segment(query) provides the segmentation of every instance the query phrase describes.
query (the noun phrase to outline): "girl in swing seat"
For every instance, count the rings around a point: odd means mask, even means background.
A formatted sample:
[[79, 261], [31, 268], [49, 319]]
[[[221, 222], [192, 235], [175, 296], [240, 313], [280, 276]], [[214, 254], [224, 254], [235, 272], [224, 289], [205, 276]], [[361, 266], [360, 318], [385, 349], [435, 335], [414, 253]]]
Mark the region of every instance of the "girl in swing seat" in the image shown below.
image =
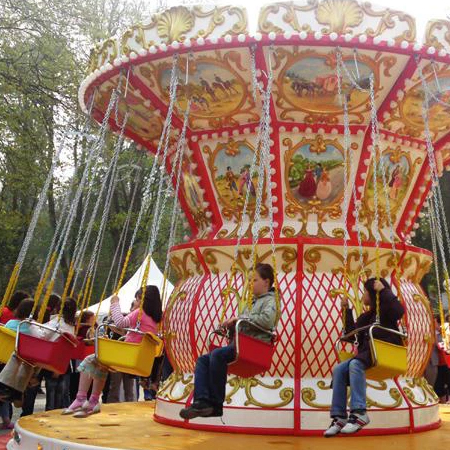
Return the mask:
[[[20, 401], [24, 392], [29, 384], [38, 373], [40, 369], [22, 361], [13, 353], [5, 367], [0, 374], [0, 398]], [[76, 304], [75, 300], [71, 298], [67, 298], [64, 303], [61, 319], [55, 316], [43, 325], [51, 327], [69, 335], [73, 335], [74, 331], [74, 321], [76, 309]], [[31, 335], [49, 341], [56, 341], [61, 335], [51, 330], [45, 330], [33, 324], [24, 323], [20, 328], [20, 333]], [[17, 330], [21, 321], [29, 317], [34, 303], [32, 299], [24, 299], [20, 304], [15, 313], [17, 319], [10, 320], [5, 326], [10, 329]]]
[[[369, 329], [365, 329], [359, 332], [357, 337], [358, 341], [357, 354], [356, 356], [337, 365], [333, 370], [332, 385], [333, 392], [330, 414], [332, 421], [330, 426], [324, 433], [324, 437], [331, 437], [340, 433], [345, 434], [352, 434], [360, 430], [370, 422], [366, 409], [366, 376], [365, 371], [373, 365], [370, 347]], [[344, 329], [346, 333], [365, 326], [375, 323], [377, 318], [376, 305], [377, 292], [379, 292], [380, 318], [380, 326], [398, 331], [397, 324], [404, 314], [404, 308], [392, 291], [387, 281], [383, 279], [369, 278], [364, 285], [364, 294], [362, 300], [365, 306], [370, 308], [358, 317], [355, 324], [347, 298], [341, 298], [341, 308], [346, 310], [346, 321]], [[401, 336], [379, 329], [374, 328], [373, 333], [374, 338], [402, 346]], [[347, 414], [347, 388], [350, 384], [350, 415]]]
[[[62, 411], [63, 415], [73, 414], [77, 418], [84, 418], [96, 413], [100, 412], [100, 406], [99, 399], [105, 384], [108, 373], [108, 368], [100, 364], [94, 354], [86, 357], [78, 368], [80, 375], [80, 379], [76, 398], [70, 406]], [[141, 318], [140, 331], [157, 333], [158, 324], [162, 318], [162, 304], [159, 290], [155, 285], [146, 285], [145, 296], [143, 302], [143, 313]], [[139, 307], [124, 317], [120, 309], [119, 297], [115, 295], [111, 299], [110, 313], [115, 325], [120, 328], [136, 328], [139, 312]], [[129, 331], [125, 336], [125, 342], [129, 342], [138, 343], [142, 341], [143, 335]], [[135, 295], [136, 300], [142, 301], [142, 289], [139, 289]], [[87, 393], [90, 387], [92, 381], [92, 393], [88, 401], [87, 399]]]
[[[197, 360], [194, 377], [194, 401], [192, 405], [180, 411], [180, 416], [184, 419], [192, 419], [198, 417], [221, 417], [223, 413], [223, 403], [225, 399], [225, 395], [227, 376], [227, 365], [235, 359], [236, 351], [234, 341], [227, 346], [215, 349], [210, 353], [200, 356]], [[275, 329], [277, 320], [277, 309], [274, 288], [272, 287], [274, 282], [274, 272], [271, 265], [260, 263], [256, 265], [254, 276], [252, 309], [245, 308], [239, 317], [230, 318], [223, 322], [222, 327], [233, 329], [238, 319], [245, 318], [255, 323], [265, 329]], [[270, 336], [258, 329], [252, 328], [250, 324], [244, 323], [240, 331], [263, 341], [270, 341]]]

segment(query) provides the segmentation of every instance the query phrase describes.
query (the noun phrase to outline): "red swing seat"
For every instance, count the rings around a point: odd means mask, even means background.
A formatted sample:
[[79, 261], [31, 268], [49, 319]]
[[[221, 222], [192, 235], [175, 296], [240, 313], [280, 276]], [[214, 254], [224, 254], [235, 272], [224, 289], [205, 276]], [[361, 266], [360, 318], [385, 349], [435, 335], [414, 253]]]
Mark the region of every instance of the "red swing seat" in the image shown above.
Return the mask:
[[[74, 340], [70, 338], [67, 334], [33, 321], [25, 320], [20, 323], [17, 331], [15, 352], [17, 356], [28, 364], [42, 368], [58, 374], [64, 374], [67, 370], [75, 348], [77, 344]], [[51, 341], [19, 332], [23, 323], [29, 323], [30, 325], [52, 331], [60, 335], [57, 340]]]
[[[277, 335], [271, 331], [267, 330], [248, 320], [244, 319], [239, 319], [236, 324], [235, 347], [236, 345], [236, 356], [235, 360], [228, 364], [228, 374], [232, 374], [244, 378], [249, 378], [259, 374], [262, 374], [270, 369], [274, 352], [276, 347]], [[247, 323], [256, 328], [268, 334], [272, 338], [269, 343], [245, 334], [239, 330], [242, 323]], [[225, 337], [224, 333], [219, 329], [212, 332], [209, 336], [209, 352], [221, 346], [212, 343], [212, 338], [216, 335]]]
[[94, 342], [90, 345], [85, 342], [84, 338], [80, 336], [81, 337], [77, 337], [77, 342], [78, 340], [76, 347], [73, 348], [72, 353], [71, 359], [82, 360], [83, 360], [88, 356], [95, 353], [95, 347]]

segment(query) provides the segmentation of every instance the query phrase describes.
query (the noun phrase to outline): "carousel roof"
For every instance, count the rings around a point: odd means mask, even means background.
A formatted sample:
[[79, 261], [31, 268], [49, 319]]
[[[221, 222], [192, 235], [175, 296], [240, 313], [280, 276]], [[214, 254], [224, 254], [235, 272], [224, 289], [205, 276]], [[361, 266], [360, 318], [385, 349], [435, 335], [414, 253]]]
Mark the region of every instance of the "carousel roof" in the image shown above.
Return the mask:
[[[298, 218], [311, 211], [319, 215], [319, 234], [338, 237], [334, 226], [321, 226], [327, 222], [339, 221], [342, 196], [336, 195], [328, 202], [316, 198], [308, 207], [290, 191], [290, 168], [305, 146], [319, 158], [331, 148], [342, 149], [344, 116], [337, 90], [336, 49], [340, 48], [345, 68], [361, 80], [373, 73], [375, 101], [380, 129], [380, 145], [391, 167], [392, 184], [396, 164], [403, 169], [402, 187], [393, 196], [395, 228], [400, 239], [408, 236], [430, 188], [430, 179], [422, 114], [423, 91], [420, 69], [436, 101], [429, 103], [430, 129], [440, 173], [450, 157], [449, 109], [450, 101], [450, 20], [430, 20], [423, 41], [417, 39], [415, 19], [406, 13], [351, 0], [314, 1], [271, 3], [259, 10], [258, 31], [253, 35], [249, 34], [246, 8], [234, 6], [177, 6], [152, 16], [148, 23], [135, 25], [119, 36], [107, 40], [92, 50], [87, 78], [82, 83], [78, 95], [84, 111], [93, 97], [93, 115], [99, 122], [103, 118], [113, 89], [118, 85], [120, 76], [127, 79], [126, 98], [119, 104], [119, 117], [130, 112], [125, 134], [153, 153], [158, 145], [169, 103], [169, 85], [173, 56], [177, 53], [180, 78], [173, 124], [175, 139], [181, 128], [188, 97], [192, 98], [188, 134], [190, 152], [183, 167], [193, 176], [191, 186], [185, 185], [181, 201], [197, 236], [205, 236], [213, 231], [222, 237], [231, 237], [237, 217], [232, 197], [223, 193], [218, 185], [220, 170], [226, 177], [224, 157], [238, 154], [251, 145], [259, 125], [261, 104], [252, 87], [252, 47], [257, 80], [264, 84], [270, 65], [274, 75], [271, 110], [271, 134], [274, 172], [276, 220], [284, 223], [280, 235], [317, 234], [317, 230], [308, 231], [308, 227], [299, 228]], [[355, 185], [361, 200], [362, 219], [370, 220], [371, 208], [368, 191], [371, 134], [369, 93], [356, 89], [344, 80], [343, 89], [347, 91], [351, 137], [352, 162], [355, 166]], [[117, 120], [110, 119], [111, 128], [118, 129]]]

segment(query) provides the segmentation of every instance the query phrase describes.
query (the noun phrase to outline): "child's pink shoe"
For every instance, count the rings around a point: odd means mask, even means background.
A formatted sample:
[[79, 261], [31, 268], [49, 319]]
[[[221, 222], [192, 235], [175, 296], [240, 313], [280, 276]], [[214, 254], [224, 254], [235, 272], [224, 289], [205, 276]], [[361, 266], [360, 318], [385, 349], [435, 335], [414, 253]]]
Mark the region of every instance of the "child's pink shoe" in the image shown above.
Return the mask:
[[85, 418], [93, 414], [99, 413], [101, 409], [100, 403], [99, 402], [93, 403], [89, 402], [85, 402], [85, 403], [80, 411], [76, 412], [73, 416], [75, 418]]
[[77, 397], [74, 401], [69, 407], [62, 410], [61, 414], [64, 415], [68, 415], [73, 414], [79, 411], [81, 411], [84, 405], [88, 401], [84, 398], [85, 399], [79, 398]]

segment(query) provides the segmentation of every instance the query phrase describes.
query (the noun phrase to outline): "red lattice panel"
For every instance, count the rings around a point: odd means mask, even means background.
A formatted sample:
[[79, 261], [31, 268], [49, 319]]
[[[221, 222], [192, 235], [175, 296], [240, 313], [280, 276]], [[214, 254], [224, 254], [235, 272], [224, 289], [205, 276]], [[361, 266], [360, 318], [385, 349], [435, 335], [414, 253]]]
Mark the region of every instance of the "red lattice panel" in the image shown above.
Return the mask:
[[296, 327], [295, 320], [296, 305], [297, 299], [296, 291], [297, 289], [295, 273], [283, 274], [283, 276], [279, 281], [281, 312], [280, 320], [277, 327], [278, 341], [272, 361], [272, 366], [268, 374], [270, 376], [277, 376], [281, 377], [288, 376], [293, 378], [295, 374], [295, 331]]
[[179, 297], [170, 310], [169, 327], [170, 332], [174, 333], [174, 337], [170, 340], [171, 354], [175, 357], [177, 368], [183, 372], [192, 372], [195, 366], [195, 362], [193, 358], [190, 337], [190, 320], [191, 312], [199, 286], [203, 278], [202, 276], [196, 276], [188, 279], [180, 289], [180, 292], [186, 292], [186, 298]]
[[426, 306], [419, 300], [414, 300], [414, 295], [418, 295], [423, 296], [422, 292], [411, 282], [403, 280], [401, 282], [401, 292], [404, 300], [407, 313], [408, 333], [408, 376], [414, 377], [421, 376], [424, 368], [425, 359], [428, 357], [429, 345], [425, 339], [425, 336], [433, 337], [432, 324], [432, 319]]
[[[221, 273], [217, 275], [212, 274], [207, 277], [200, 293], [197, 307], [195, 313], [195, 321], [194, 325], [196, 340], [197, 351], [199, 355], [207, 353], [208, 349], [207, 342], [208, 334], [218, 326], [223, 313], [224, 303], [221, 293], [227, 286], [230, 273]], [[238, 307], [236, 297], [232, 292], [229, 297], [227, 303], [224, 317], [229, 318], [237, 315]], [[243, 288], [243, 277], [239, 272], [234, 278], [231, 289], [235, 289], [241, 296]]]
[[301, 377], [326, 377], [331, 375], [331, 370], [338, 361], [333, 346], [341, 334], [342, 324], [339, 298], [334, 299], [329, 296], [329, 290], [342, 287], [342, 277], [327, 272], [317, 272], [313, 274], [305, 274], [302, 284], [301, 327], [301, 344], [302, 348], [301, 359]]

